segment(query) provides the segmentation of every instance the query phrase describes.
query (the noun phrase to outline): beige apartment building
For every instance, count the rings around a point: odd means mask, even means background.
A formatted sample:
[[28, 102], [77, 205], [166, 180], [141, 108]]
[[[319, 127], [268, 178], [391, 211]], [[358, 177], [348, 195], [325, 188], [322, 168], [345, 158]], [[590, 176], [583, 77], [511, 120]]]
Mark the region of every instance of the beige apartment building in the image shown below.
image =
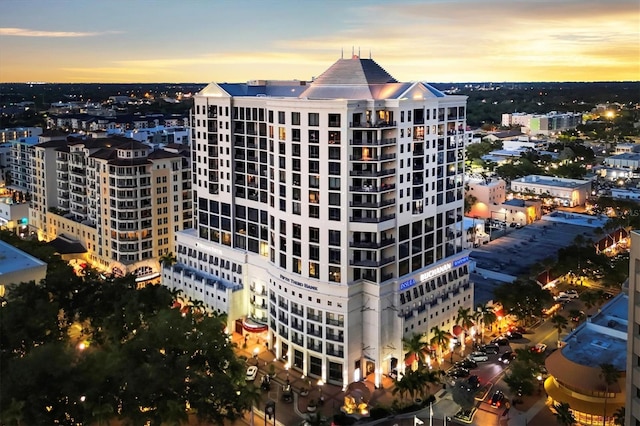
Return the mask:
[[30, 217], [31, 225], [37, 227], [41, 239], [52, 241], [59, 237], [80, 243], [86, 250], [79, 258], [104, 273], [120, 276], [129, 273], [136, 274], [140, 282], [157, 278], [160, 270], [159, 257], [174, 250], [174, 233], [192, 226], [192, 205], [190, 160], [188, 154], [176, 150], [152, 150], [148, 145], [122, 137], [75, 139], [48, 141], [35, 146], [34, 165], [34, 194]]

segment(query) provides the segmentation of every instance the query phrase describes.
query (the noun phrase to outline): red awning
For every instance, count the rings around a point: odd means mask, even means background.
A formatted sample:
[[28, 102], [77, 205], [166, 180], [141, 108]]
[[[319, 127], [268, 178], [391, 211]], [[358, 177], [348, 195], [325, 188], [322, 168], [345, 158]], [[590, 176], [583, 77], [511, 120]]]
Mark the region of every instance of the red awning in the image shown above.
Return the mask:
[[452, 330], [452, 333], [454, 337], [457, 337], [462, 333], [463, 329], [460, 325], [455, 325]]
[[418, 358], [416, 354], [414, 353], [409, 355], [405, 358], [405, 364], [406, 366], [410, 366], [415, 362], [417, 362]]
[[263, 332], [268, 330], [268, 326], [264, 324], [257, 323], [253, 321], [250, 319], [244, 319], [242, 323], [242, 326], [245, 331], [254, 333], [258, 333]]

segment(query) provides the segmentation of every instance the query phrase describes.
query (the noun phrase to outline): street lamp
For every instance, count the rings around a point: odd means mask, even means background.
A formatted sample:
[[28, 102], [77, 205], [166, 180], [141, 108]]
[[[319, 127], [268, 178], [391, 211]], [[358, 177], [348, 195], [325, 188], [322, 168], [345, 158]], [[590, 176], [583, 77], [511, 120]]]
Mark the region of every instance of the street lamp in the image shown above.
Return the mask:
[[455, 344], [452, 340], [449, 344], [450, 350], [450, 363], [453, 363], [453, 353]]
[[253, 357], [256, 363], [256, 366], [258, 363], [257, 358], [259, 353], [259, 349], [257, 346], [255, 349], [254, 347], [253, 353]]
[[289, 372], [290, 364], [291, 363], [287, 362], [284, 367], [285, 367], [286, 373], [286, 383], [289, 384]]
[[319, 379], [317, 385], [318, 383], [318, 388], [320, 396], [320, 403], [322, 404], [324, 401], [324, 397], [322, 393], [322, 387], [324, 384], [323, 380], [321, 379]]
[[276, 410], [276, 405], [275, 401], [271, 400], [270, 400], [266, 402], [265, 409], [265, 426], [267, 425], [267, 417], [269, 420], [273, 419], [273, 425], [275, 426], [276, 424], [276, 420], [275, 416]]

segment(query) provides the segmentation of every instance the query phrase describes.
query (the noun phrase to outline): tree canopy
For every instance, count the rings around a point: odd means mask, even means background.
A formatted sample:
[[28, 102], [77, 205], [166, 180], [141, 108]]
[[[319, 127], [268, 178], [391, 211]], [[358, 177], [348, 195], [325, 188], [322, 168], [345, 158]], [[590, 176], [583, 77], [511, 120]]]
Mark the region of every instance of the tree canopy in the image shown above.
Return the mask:
[[182, 422], [190, 412], [201, 420], [216, 424], [235, 419], [251, 406], [251, 388], [244, 380], [245, 364], [235, 356], [233, 344], [224, 329], [226, 322], [225, 316], [209, 315], [196, 308], [189, 310], [173, 308], [174, 295], [164, 286], [148, 286], [138, 289], [133, 276], [107, 281], [75, 276], [66, 264], [51, 259], [46, 279], [39, 283], [33, 282], [9, 285], [1, 307], [0, 348], [0, 406], [2, 419], [19, 419], [24, 424], [56, 424], [69, 425], [84, 422], [100, 423], [116, 417], [128, 424], [159, 424], [163, 421]]

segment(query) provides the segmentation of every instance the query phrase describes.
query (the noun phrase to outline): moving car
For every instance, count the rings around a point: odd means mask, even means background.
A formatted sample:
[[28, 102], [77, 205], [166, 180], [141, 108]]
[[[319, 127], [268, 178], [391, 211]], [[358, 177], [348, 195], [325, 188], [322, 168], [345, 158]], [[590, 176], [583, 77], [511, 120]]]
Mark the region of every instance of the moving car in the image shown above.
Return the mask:
[[467, 380], [461, 387], [465, 388], [468, 391], [474, 390], [478, 388], [480, 385], [480, 381], [478, 376], [476, 375], [471, 375]]
[[571, 290], [567, 290], [565, 293], [569, 298], [574, 299], [579, 297], [579, 295], [577, 291], [572, 289]]
[[495, 343], [491, 343], [486, 345], [481, 346], [481, 351], [486, 353], [489, 354], [498, 354], [499, 352], [499, 345]]
[[293, 392], [290, 385], [289, 384], [285, 384], [282, 388], [282, 400], [287, 403], [289, 403], [293, 401]]
[[468, 370], [464, 368], [459, 367], [457, 368], [453, 368], [446, 372], [447, 376], [455, 378], [461, 378], [468, 377], [469, 375], [469, 370]]
[[508, 331], [511, 332], [517, 332], [523, 334], [527, 333], [526, 332], [525, 328], [521, 326], [511, 325], [513, 326], [510, 326]]
[[500, 336], [495, 338], [490, 342], [501, 346], [505, 346], [509, 344], [509, 342], [507, 338], [503, 336]]
[[493, 395], [491, 399], [491, 406], [495, 408], [498, 408], [502, 406], [504, 402], [505, 398], [503, 391], [497, 390]]
[[511, 340], [515, 340], [522, 339], [523, 337], [523, 335], [521, 333], [513, 331], [514, 332], [508, 332], [506, 335], [507, 339]]
[[468, 355], [468, 359], [478, 362], [488, 361], [488, 357], [486, 353], [484, 352], [473, 352]]
[[457, 367], [461, 367], [467, 369], [472, 369], [477, 368], [478, 364], [474, 361], [470, 359], [467, 358], [460, 361], [456, 362], [455, 366]]
[[539, 343], [532, 347], [531, 350], [532, 352], [541, 353], [545, 352], [547, 347], [547, 345], [543, 343]]
[[516, 358], [516, 353], [515, 353], [511, 351], [507, 351], [500, 355], [501, 356], [497, 359], [501, 362], [505, 364], [509, 364], [512, 360]]
[[258, 371], [258, 367], [256, 366], [249, 366], [247, 370], [245, 379], [247, 380], [245, 381], [253, 381], [256, 379]]

